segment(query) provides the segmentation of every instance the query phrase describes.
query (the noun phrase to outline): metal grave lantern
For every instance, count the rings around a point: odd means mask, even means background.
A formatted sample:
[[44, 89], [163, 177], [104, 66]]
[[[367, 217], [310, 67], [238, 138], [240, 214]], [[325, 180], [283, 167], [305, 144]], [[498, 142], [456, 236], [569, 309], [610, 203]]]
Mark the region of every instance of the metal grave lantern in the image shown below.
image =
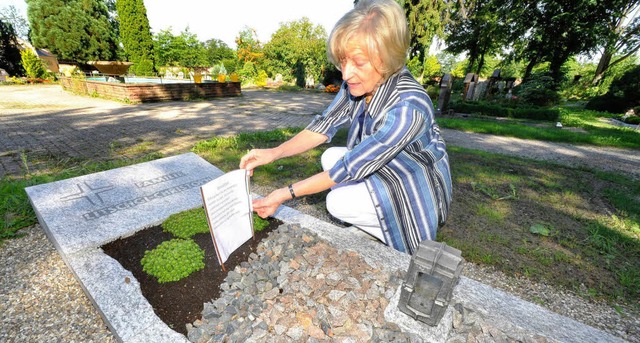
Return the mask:
[[443, 316], [451, 298], [453, 289], [460, 277], [464, 260], [461, 256], [461, 251], [438, 242], [426, 240], [421, 242], [411, 259], [406, 278], [402, 286], [398, 307], [401, 311], [415, 319], [433, 326], [437, 325]]

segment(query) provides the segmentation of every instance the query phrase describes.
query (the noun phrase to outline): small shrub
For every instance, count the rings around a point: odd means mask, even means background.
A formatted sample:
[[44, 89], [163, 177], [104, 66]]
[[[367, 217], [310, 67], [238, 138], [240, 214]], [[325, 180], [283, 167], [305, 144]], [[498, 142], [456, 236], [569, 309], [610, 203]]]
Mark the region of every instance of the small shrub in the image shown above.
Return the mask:
[[204, 252], [192, 239], [174, 239], [172, 240], [163, 242], [154, 249], [146, 252], [141, 261], [143, 267], [143, 271], [157, 278], [159, 283], [163, 283], [179, 281], [194, 272], [204, 268]]
[[593, 98], [585, 105], [585, 109], [593, 110], [597, 111], [613, 113], [624, 113], [627, 106], [623, 98], [615, 96], [611, 93], [607, 93], [604, 95]]
[[624, 121], [625, 123], [630, 124], [637, 125], [635, 124], [640, 124], [640, 116], [630, 116], [624, 119]]
[[256, 86], [261, 87], [265, 87], [267, 83], [266, 81], [267, 81], [268, 76], [266, 72], [267, 71], [261, 70], [258, 73], [257, 77], [255, 78], [255, 82]]
[[612, 113], [624, 113], [629, 109], [640, 105], [640, 65], [627, 71], [618, 79], [614, 80], [611, 84], [608, 92], [604, 95], [591, 99], [584, 108], [600, 111], [606, 111]]
[[[168, 232], [179, 238], [186, 239], [191, 237], [196, 234], [209, 232], [209, 228], [204, 208], [197, 208], [177, 213], [172, 215], [163, 222], [161, 226], [165, 232]], [[269, 221], [258, 216], [257, 214], [253, 213], [253, 219], [254, 231], [261, 231], [269, 225]]]
[[555, 91], [555, 87], [553, 78], [545, 73], [539, 73], [531, 76], [529, 80], [514, 88], [514, 93], [519, 96], [524, 103], [536, 106], [551, 106], [559, 103], [560, 99], [559, 94]]
[[33, 51], [29, 49], [25, 49], [20, 52], [21, 55], [22, 65], [26, 72], [27, 77], [34, 79], [41, 79], [47, 77], [47, 72], [43, 62]]
[[185, 239], [199, 233], [207, 233], [209, 230], [206, 215], [204, 208], [196, 208], [194, 209], [185, 211], [178, 213], [172, 215], [163, 222], [162, 225], [163, 230], [172, 234], [177, 237]]
[[546, 108], [524, 107], [513, 108], [491, 103], [479, 102], [457, 102], [450, 105], [451, 108], [460, 113], [480, 114], [485, 116], [502, 117], [550, 121], [557, 121], [560, 114], [559, 110], [556, 108]]
[[627, 71], [618, 79], [613, 81], [610, 86], [609, 92], [618, 97], [620, 97], [632, 107], [640, 105], [640, 65], [639, 65]]
[[259, 232], [263, 230], [267, 227], [269, 226], [269, 221], [260, 217], [255, 213], [253, 213], [253, 228], [255, 232]]
[[341, 84], [343, 80], [342, 79], [342, 74], [333, 64], [329, 64], [325, 69], [323, 72], [322, 77], [322, 84], [326, 85], [335, 84]]
[[128, 72], [140, 76], [152, 76], [156, 75], [154, 68], [154, 62], [151, 60], [146, 59], [142, 59], [138, 61], [137, 61], [130, 67]]

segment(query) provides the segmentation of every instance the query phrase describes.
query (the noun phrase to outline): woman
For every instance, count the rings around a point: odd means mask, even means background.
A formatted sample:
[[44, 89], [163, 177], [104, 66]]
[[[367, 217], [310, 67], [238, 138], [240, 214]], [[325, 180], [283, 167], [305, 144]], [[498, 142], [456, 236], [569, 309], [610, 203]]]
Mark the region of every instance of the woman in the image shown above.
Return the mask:
[[433, 105], [423, 88], [411, 75], [404, 65], [410, 41], [403, 9], [393, 0], [363, 0], [337, 22], [328, 40], [328, 57], [342, 73], [344, 83], [331, 105], [306, 128], [291, 139], [272, 149], [254, 149], [241, 158], [240, 167], [249, 170], [276, 160], [304, 152], [330, 140], [341, 125], [350, 123], [347, 148], [330, 148], [322, 155], [323, 172], [270, 193], [267, 197], [253, 201], [254, 210], [262, 217], [272, 215], [283, 202], [293, 198], [332, 189], [327, 196], [327, 209], [332, 215], [369, 233], [397, 250], [411, 254], [417, 249], [420, 241], [435, 239], [438, 226], [445, 222], [451, 200], [451, 180], [447, 153], [434, 118]]

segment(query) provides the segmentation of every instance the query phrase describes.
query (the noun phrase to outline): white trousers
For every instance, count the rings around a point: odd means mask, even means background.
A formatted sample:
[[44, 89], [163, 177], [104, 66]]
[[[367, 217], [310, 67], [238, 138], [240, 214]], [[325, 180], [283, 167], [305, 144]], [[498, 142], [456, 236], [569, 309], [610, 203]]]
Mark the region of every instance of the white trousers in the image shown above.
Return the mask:
[[[329, 213], [336, 218], [352, 225], [364, 231], [382, 241], [386, 243], [371, 196], [364, 182], [346, 182], [334, 186], [327, 196], [326, 201], [326, 206]], [[331, 147], [326, 150], [321, 157], [321, 163], [324, 171], [331, 169], [340, 158], [348, 151], [346, 147]]]

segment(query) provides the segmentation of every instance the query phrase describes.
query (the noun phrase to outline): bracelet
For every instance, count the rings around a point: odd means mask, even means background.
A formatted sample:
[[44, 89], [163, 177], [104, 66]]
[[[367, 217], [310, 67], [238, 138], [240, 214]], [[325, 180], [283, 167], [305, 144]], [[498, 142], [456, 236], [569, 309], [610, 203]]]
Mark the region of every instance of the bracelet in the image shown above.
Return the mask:
[[294, 192], [292, 184], [289, 184], [288, 187], [288, 189], [292, 197], [293, 200], [294, 198], [295, 200], [296, 196]]

